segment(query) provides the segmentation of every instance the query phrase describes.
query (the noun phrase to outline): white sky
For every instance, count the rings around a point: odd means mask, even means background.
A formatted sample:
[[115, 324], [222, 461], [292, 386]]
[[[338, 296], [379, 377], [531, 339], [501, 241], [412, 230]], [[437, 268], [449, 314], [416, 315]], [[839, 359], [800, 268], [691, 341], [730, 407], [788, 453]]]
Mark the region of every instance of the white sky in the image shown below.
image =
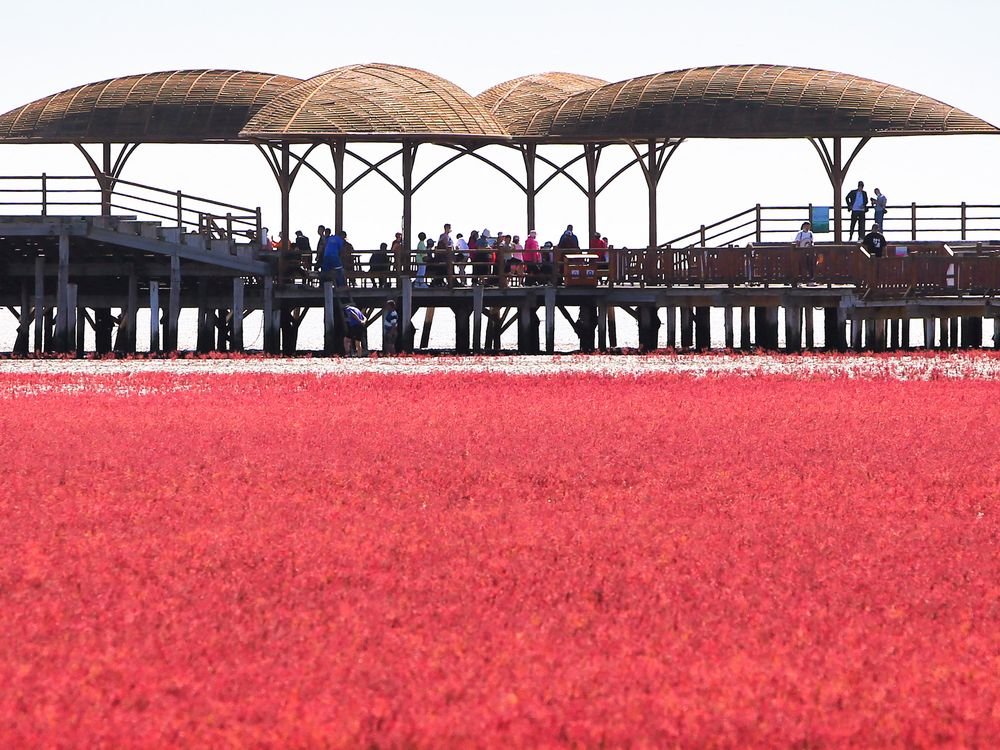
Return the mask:
[[[728, 63], [779, 63], [837, 70], [896, 84], [942, 100], [1000, 124], [995, 47], [1000, 5], [993, 0], [923, 0], [841, 3], [723, 0], [711, 2], [581, 1], [555, 4], [512, 0], [498, 5], [450, 1], [344, 3], [286, 0], [282, 4], [177, 0], [165, 4], [96, 0], [86, 3], [59, 1], [6, 7], [0, 112], [78, 84], [122, 75], [170, 69], [212, 67], [245, 69], [307, 77], [344, 64], [379, 61], [418, 67], [450, 79], [474, 95], [496, 83], [528, 73], [559, 70], [589, 74], [612, 81], [664, 70]], [[684, 144], [667, 170], [660, 194], [660, 241], [754, 205], [829, 204], [832, 195], [819, 160], [807, 141], [698, 141]], [[848, 178], [881, 187], [892, 202], [1000, 202], [994, 174], [1000, 165], [1000, 136], [876, 140], [861, 154]], [[277, 192], [263, 159], [250, 147], [140, 147], [123, 177], [265, 209], [266, 223], [278, 227]], [[466, 158], [430, 182], [415, 198], [415, 229], [436, 233], [446, 220], [465, 233], [476, 227], [525, 234], [523, 196], [499, 174]], [[358, 249], [389, 240], [400, 222], [399, 196], [374, 175], [348, 194], [346, 225]], [[646, 235], [645, 186], [636, 169], [600, 197], [598, 226], [617, 245], [643, 245]], [[0, 147], [1, 174], [86, 174], [86, 166], [72, 147]], [[586, 227], [585, 197], [561, 179], [538, 197], [540, 238], [554, 240], [565, 223]], [[293, 194], [292, 227], [312, 233], [318, 223], [332, 224], [332, 198], [312, 176], [302, 176]], [[417, 173], [428, 171], [441, 156], [429, 148], [418, 156]], [[607, 157], [606, 177], [626, 155], [623, 148], [617, 157]], [[322, 154], [316, 165], [330, 171], [329, 154]]]

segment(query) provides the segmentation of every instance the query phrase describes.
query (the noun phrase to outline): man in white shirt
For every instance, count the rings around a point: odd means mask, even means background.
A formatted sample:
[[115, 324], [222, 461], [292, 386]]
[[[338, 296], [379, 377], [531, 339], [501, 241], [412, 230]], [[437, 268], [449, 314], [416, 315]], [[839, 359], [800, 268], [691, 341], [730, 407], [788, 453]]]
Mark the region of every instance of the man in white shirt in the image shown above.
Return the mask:
[[867, 194], [864, 190], [864, 183], [859, 181], [857, 189], [850, 191], [846, 198], [846, 204], [848, 209], [851, 213], [851, 221], [849, 233], [849, 242], [853, 234], [856, 226], [858, 229], [858, 240], [860, 241], [865, 235], [865, 218], [868, 207], [868, 198]]

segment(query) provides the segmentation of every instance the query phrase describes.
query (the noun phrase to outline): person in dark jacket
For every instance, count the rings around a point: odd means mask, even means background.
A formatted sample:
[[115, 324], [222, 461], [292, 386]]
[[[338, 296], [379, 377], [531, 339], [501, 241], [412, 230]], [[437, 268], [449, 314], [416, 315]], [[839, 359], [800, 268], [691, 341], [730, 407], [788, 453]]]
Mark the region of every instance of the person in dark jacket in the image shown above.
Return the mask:
[[869, 204], [867, 194], [864, 190], [864, 183], [859, 181], [857, 189], [850, 191], [846, 197], [846, 205], [851, 214], [851, 221], [849, 233], [849, 242], [853, 234], [857, 225], [857, 236], [859, 240], [865, 236], [865, 219]]
[[885, 256], [886, 243], [886, 239], [881, 232], [881, 227], [877, 224], [873, 224], [871, 231], [864, 237], [863, 245], [872, 256], [880, 258]]

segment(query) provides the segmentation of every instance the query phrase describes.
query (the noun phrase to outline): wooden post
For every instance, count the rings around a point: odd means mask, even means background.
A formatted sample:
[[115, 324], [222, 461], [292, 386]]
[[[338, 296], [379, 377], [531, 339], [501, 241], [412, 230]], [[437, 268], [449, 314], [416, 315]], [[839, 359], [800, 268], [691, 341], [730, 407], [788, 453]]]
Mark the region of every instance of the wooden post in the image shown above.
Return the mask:
[[935, 345], [936, 332], [935, 331], [936, 320], [932, 317], [924, 317], [924, 348], [929, 350], [934, 349]]
[[598, 324], [597, 320], [598, 316], [597, 307], [592, 304], [581, 304], [579, 318], [576, 327], [580, 342], [580, 347], [581, 351], [589, 353], [594, 351], [595, 347], [595, 331]]
[[766, 322], [766, 338], [767, 344], [766, 348], [772, 351], [777, 351], [779, 347], [778, 306], [771, 306], [766, 308], [765, 318]]
[[276, 318], [274, 299], [274, 279], [271, 274], [264, 277], [262, 306], [263, 314], [263, 328], [264, 352], [271, 354], [277, 354], [280, 350], [280, 337], [279, 322]]
[[125, 343], [127, 352], [133, 354], [136, 352], [137, 344], [137, 324], [138, 302], [138, 280], [134, 266], [129, 271], [128, 283], [126, 320], [127, 332]]
[[676, 331], [677, 319], [677, 311], [676, 307], [670, 306], [665, 307], [666, 315], [666, 325], [667, 329], [666, 334], [667, 339], [666, 344], [667, 348], [676, 349], [677, 343]]
[[158, 351], [160, 347], [160, 316], [159, 293], [159, 282], [151, 280], [149, 284], [150, 333], [149, 346], [149, 352], [154, 353]]
[[332, 146], [332, 155], [335, 169], [334, 176], [335, 216], [334, 231], [339, 234], [344, 228], [344, 207], [345, 191], [344, 186], [345, 174], [344, 165], [346, 153], [346, 140], [338, 139]]
[[244, 334], [245, 292], [245, 280], [241, 277], [235, 277], [233, 280], [233, 299], [231, 329], [231, 350], [235, 352], [243, 352], [245, 347]]
[[702, 306], [695, 309], [695, 346], [698, 351], [706, 352], [711, 349], [711, 307]]
[[607, 324], [608, 330], [608, 339], [610, 348], [615, 350], [618, 346], [617, 333], [616, 314], [614, 305], [609, 304], [606, 309]]
[[585, 248], [590, 246], [590, 241], [594, 236], [597, 230], [597, 172], [600, 159], [601, 147], [593, 144], [584, 145], [587, 174], [588, 227], [587, 241], [580, 246]]
[[467, 302], [461, 302], [453, 305], [453, 311], [455, 316], [456, 334], [456, 354], [468, 354], [470, 350], [470, 309]]
[[416, 150], [417, 146], [408, 141], [402, 141], [402, 187], [403, 213], [402, 217], [403, 249], [408, 253], [412, 248], [412, 210], [413, 182], [413, 169]]
[[680, 310], [681, 329], [680, 342], [681, 348], [686, 350], [692, 348], [693, 344], [693, 309], [685, 304]]
[[80, 353], [77, 349], [77, 338], [76, 334], [77, 326], [78, 284], [67, 284], [66, 293], [66, 314], [65, 323], [66, 329], [65, 333], [66, 337], [66, 351]]
[[844, 199], [843, 192], [843, 183], [844, 177], [842, 147], [842, 138], [836, 136], [833, 140], [833, 152], [832, 177], [833, 197], [832, 209], [834, 216], [834, 241], [839, 244], [843, 242], [842, 236], [843, 230], [843, 220], [841, 206]]
[[197, 310], [196, 348], [199, 353], [206, 353], [211, 350], [212, 327], [210, 323], [207, 302], [207, 280], [204, 278], [200, 278], [197, 283], [197, 297], [198, 301]]
[[903, 350], [910, 350], [910, 326], [911, 322], [909, 318], [904, 318], [900, 321], [901, 325], [900, 345]]
[[522, 148], [525, 170], [526, 218], [527, 222], [526, 226], [528, 231], [536, 229], [536, 158], [537, 146], [534, 144], [526, 144]]
[[421, 332], [420, 349], [427, 349], [429, 345], [435, 310], [434, 306], [430, 306], [425, 309], [425, 318], [423, 327]]
[[911, 205], [911, 241], [917, 241], [918, 230], [917, 221], [917, 205], [914, 201]]
[[57, 285], [57, 309], [55, 347], [58, 352], [63, 353], [68, 351], [69, 345], [68, 337], [69, 333], [68, 289], [69, 283], [69, 235], [64, 233], [59, 235], [59, 251]]
[[401, 318], [401, 330], [403, 342], [403, 347], [399, 350], [412, 352], [412, 343], [414, 335], [412, 320], [413, 311], [412, 298], [412, 280], [408, 277], [403, 276], [401, 280], [402, 303]]
[[658, 225], [657, 202], [657, 192], [660, 176], [657, 157], [657, 140], [651, 138], [648, 142], [647, 163], [645, 172], [648, 194], [648, 242], [647, 247], [651, 250], [655, 250], [658, 246]]
[[168, 296], [168, 305], [166, 325], [165, 346], [165, 351], [178, 351], [178, 329], [181, 300], [181, 276], [180, 259], [178, 255], [174, 254], [170, 258], [170, 286]]
[[472, 334], [472, 345], [473, 351], [478, 353], [482, 351], [482, 325], [484, 298], [484, 288], [480, 285], [473, 287]]
[[751, 336], [751, 308], [745, 305], [741, 307], [740, 349], [744, 351], [750, 351], [753, 347]]
[[862, 336], [863, 320], [853, 318], [850, 320], [851, 340], [851, 348], [855, 351], [862, 351]]
[[805, 323], [805, 348], [810, 351], [815, 349], [815, 335], [814, 331], [815, 317], [815, 313], [814, 309], [810, 304], [803, 308]]
[[328, 355], [334, 354], [336, 350], [335, 331], [334, 292], [333, 283], [329, 281], [325, 281], [322, 286], [323, 288], [324, 308], [324, 353]]
[[556, 288], [547, 286], [544, 292], [545, 314], [545, 349], [547, 354], [553, 354], [555, 350], [555, 325], [556, 303]]
[[44, 264], [46, 259], [42, 256], [37, 256], [35, 260], [34, 285], [34, 320], [33, 349], [36, 354], [43, 352], [43, 340], [45, 304], [44, 293]]
[[730, 350], [734, 349], [735, 342], [734, 319], [734, 315], [732, 306], [728, 305], [724, 309], [724, 342], [725, 348]]
[[950, 343], [952, 349], [959, 349], [959, 317], [952, 317], [949, 319], [950, 337]]
[[605, 301], [601, 300], [597, 307], [598, 344], [598, 350], [602, 352], [607, 352], [607, 305]]
[[785, 325], [786, 351], [791, 352], [799, 352], [802, 347], [801, 325], [802, 315], [802, 308], [797, 305], [785, 305]]
[[23, 280], [21, 284], [21, 297], [19, 310], [17, 334], [13, 350], [14, 354], [23, 355], [28, 354], [31, 320], [30, 297], [30, 286], [28, 280]]

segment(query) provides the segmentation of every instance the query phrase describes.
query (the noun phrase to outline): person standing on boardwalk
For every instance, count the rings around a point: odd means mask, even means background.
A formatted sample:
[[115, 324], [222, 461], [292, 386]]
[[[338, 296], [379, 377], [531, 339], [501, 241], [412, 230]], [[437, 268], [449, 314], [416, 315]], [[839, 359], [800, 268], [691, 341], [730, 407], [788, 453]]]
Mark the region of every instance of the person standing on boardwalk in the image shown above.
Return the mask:
[[421, 231], [418, 235], [418, 243], [416, 249], [417, 260], [416, 271], [416, 275], [414, 283], [415, 287], [422, 288], [427, 286], [426, 278], [426, 273], [428, 257], [427, 252], [427, 234]]
[[814, 236], [811, 230], [811, 222], [807, 221], [801, 225], [801, 230], [796, 236], [793, 242], [793, 246], [797, 248], [805, 248], [812, 247], [814, 243]]
[[316, 248], [316, 254], [315, 267], [318, 271], [322, 266], [324, 254], [325, 246], [328, 236], [328, 231], [324, 225], [319, 225], [317, 229], [318, 236]]
[[865, 218], [868, 207], [868, 196], [864, 189], [864, 183], [859, 181], [857, 189], [850, 191], [846, 197], [846, 205], [851, 214], [851, 221], [849, 233], [849, 242], [857, 225], [858, 236], [859, 241], [865, 234]]
[[871, 231], [865, 236], [862, 244], [873, 257], [880, 258], [885, 256], [886, 240], [881, 231], [880, 227], [877, 223], [872, 225]]
[[343, 248], [343, 232], [333, 235], [331, 235], [325, 244], [322, 269], [325, 278], [334, 280], [336, 286], [346, 286], [346, 280], [342, 263], [341, 252]]
[[390, 355], [396, 353], [396, 342], [398, 334], [398, 326], [399, 318], [395, 303], [392, 299], [386, 301], [383, 313], [383, 352]]
[[873, 191], [876, 197], [872, 198], [872, 204], [874, 208], [874, 222], [881, 230], [884, 226], [884, 217], [887, 210], [887, 197], [877, 188]]
[[580, 249], [579, 241], [573, 230], [573, 225], [569, 224], [560, 238], [557, 247], [564, 250], [573, 249], [577, 250]]
[[354, 305], [349, 304], [344, 307], [344, 319], [346, 326], [346, 331], [344, 339], [344, 351], [349, 356], [361, 356], [365, 354], [364, 341], [367, 319], [363, 312]]

